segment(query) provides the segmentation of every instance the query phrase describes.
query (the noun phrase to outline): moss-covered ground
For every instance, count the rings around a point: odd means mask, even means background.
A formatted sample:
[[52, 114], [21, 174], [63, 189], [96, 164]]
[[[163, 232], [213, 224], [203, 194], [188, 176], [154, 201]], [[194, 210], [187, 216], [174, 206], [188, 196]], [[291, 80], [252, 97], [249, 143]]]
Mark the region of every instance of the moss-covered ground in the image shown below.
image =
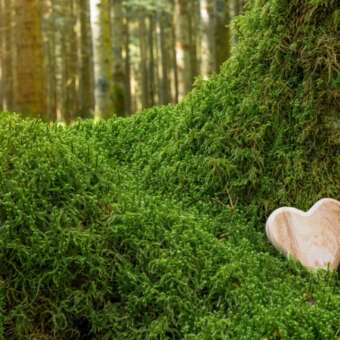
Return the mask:
[[277, 253], [267, 241], [264, 232], [265, 217], [276, 207], [285, 204], [306, 208], [323, 196], [340, 197], [339, 29], [340, 13], [338, 2], [331, 0], [253, 0], [246, 14], [237, 20], [240, 42], [221, 72], [208, 81], [197, 81], [195, 88], [180, 105], [152, 109], [129, 119], [115, 119], [95, 124], [90, 121], [77, 123], [70, 127], [62, 127], [32, 120], [24, 120], [12, 114], [1, 114], [0, 125], [0, 331], [6, 339], [340, 339], [340, 286], [338, 273], [321, 272], [311, 273]]

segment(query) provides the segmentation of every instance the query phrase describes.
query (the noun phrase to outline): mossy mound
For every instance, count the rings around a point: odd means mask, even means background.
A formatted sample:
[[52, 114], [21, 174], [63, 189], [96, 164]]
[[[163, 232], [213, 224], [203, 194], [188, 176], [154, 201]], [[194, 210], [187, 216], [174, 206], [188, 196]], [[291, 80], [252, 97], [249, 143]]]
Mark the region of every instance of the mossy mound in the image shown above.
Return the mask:
[[148, 187], [177, 195], [189, 192], [194, 200], [215, 198], [233, 205], [255, 205], [261, 217], [279, 205], [295, 205], [306, 209], [323, 196], [339, 197], [340, 159], [340, 103], [339, 99], [340, 69], [338, 61], [340, 48], [339, 35], [340, 14], [338, 1], [279, 0], [267, 1], [252, 1], [246, 15], [238, 18], [236, 24], [239, 31], [240, 41], [231, 58], [223, 67], [221, 73], [206, 82], [198, 81], [196, 87], [183, 103], [174, 108], [153, 109], [129, 120], [111, 122], [111, 130], [107, 124], [108, 135], [105, 148], [111, 151], [110, 156], [124, 163], [131, 163]]
[[196, 88], [180, 105], [152, 109], [130, 119], [115, 119], [97, 124], [86, 122], [65, 128], [6, 115], [0, 117], [0, 292], [4, 288], [4, 331], [6, 339], [288, 339], [335, 339], [339, 334], [340, 295], [338, 273], [308, 273], [298, 265], [279, 256], [266, 241], [261, 220], [264, 214], [279, 204], [293, 204], [303, 209], [322, 196], [339, 197], [339, 104], [338, 100], [339, 68], [337, 63], [339, 11], [336, 1], [271, 0], [253, 1], [247, 14], [237, 20], [240, 42], [232, 57], [224, 66], [222, 72], [206, 82], [198, 81]]

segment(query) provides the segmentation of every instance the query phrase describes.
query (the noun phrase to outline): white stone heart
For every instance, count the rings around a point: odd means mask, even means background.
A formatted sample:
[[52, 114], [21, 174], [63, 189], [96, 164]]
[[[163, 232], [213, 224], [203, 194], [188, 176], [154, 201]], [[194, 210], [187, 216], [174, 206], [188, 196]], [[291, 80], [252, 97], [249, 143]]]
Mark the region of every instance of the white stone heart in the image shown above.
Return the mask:
[[324, 198], [315, 203], [311, 209], [306, 212], [290, 207], [283, 207], [276, 210], [270, 215], [266, 223], [266, 232], [269, 239], [276, 248], [287, 256], [292, 256], [308, 269], [327, 269], [336, 270], [340, 262], [340, 202], [334, 199]]

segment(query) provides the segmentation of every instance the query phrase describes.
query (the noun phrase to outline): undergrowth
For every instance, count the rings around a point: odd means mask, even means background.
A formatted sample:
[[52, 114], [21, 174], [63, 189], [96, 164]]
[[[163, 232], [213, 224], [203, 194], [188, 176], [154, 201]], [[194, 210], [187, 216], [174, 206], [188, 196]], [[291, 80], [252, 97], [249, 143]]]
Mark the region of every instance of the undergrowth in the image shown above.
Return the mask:
[[265, 240], [263, 220], [272, 209], [284, 203], [305, 209], [322, 196], [339, 197], [340, 162], [339, 153], [339, 9], [336, 0], [253, 0], [246, 14], [236, 20], [240, 42], [221, 72], [207, 81], [198, 80], [195, 88], [180, 105], [152, 109], [128, 119], [114, 119], [102, 123], [82, 122], [69, 127], [59, 127], [2, 113], [0, 121], [0, 333], [7, 339], [340, 339], [340, 296], [338, 273], [309, 273], [296, 263], [281, 257]]

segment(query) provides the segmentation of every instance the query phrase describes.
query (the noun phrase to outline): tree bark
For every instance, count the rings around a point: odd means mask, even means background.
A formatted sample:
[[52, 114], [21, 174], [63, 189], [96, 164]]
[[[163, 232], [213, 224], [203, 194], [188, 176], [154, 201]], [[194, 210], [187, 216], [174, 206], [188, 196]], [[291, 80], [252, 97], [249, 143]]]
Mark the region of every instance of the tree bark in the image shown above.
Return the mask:
[[112, 33], [113, 47], [113, 110], [117, 115], [121, 116], [125, 115], [125, 103], [126, 99], [125, 88], [125, 66], [123, 58], [124, 38], [124, 23], [123, 0], [113, 0], [112, 10], [113, 34]]
[[82, 118], [89, 118], [94, 109], [94, 85], [93, 62], [93, 52], [91, 28], [89, 0], [78, 0], [79, 2], [79, 34], [80, 34], [79, 41], [80, 48], [79, 49], [80, 54], [79, 97], [80, 106], [79, 111]]
[[42, 13], [41, 2], [38, 0], [16, 0], [15, 3], [16, 23], [17, 23], [15, 31], [16, 35], [15, 43], [17, 60], [15, 64], [16, 78], [15, 100], [17, 110], [25, 114], [37, 117], [46, 117], [45, 75], [44, 70], [43, 43], [41, 24]]
[[152, 15], [151, 14], [147, 16], [147, 56], [148, 61], [147, 65], [148, 71], [147, 69], [148, 79], [148, 90], [149, 106], [151, 107], [155, 105], [155, 92], [156, 94], [155, 87], [155, 59], [154, 36], [154, 32], [155, 28], [154, 23], [154, 19]]
[[142, 104], [142, 109], [146, 108], [150, 106], [149, 93], [149, 85], [150, 87], [148, 74], [147, 55], [147, 31], [144, 13], [140, 13], [139, 24], [139, 32], [140, 54], [140, 66], [141, 78]]
[[190, 34], [188, 6], [187, 0], [175, 0], [175, 16], [174, 20], [176, 39], [176, 57], [178, 80], [178, 99], [181, 100], [190, 90], [192, 86], [192, 72], [191, 68], [190, 47]]
[[125, 115], [129, 115], [132, 113], [131, 102], [131, 66], [130, 45], [130, 30], [129, 19], [126, 14], [124, 20], [124, 56], [125, 76], [124, 82], [125, 90]]
[[215, 40], [216, 18], [216, 13], [215, 0], [201, 0], [200, 4], [201, 20], [202, 31], [201, 64], [201, 74], [204, 79], [207, 79], [216, 69], [216, 49]]
[[230, 54], [230, 18], [228, 4], [228, 0], [217, 0], [217, 17], [215, 38], [216, 44], [216, 66], [218, 67], [229, 58]]
[[111, 117], [113, 114], [113, 90], [112, 71], [113, 67], [112, 50], [112, 33], [110, 9], [110, 0], [91, 0], [91, 21], [93, 40], [94, 71], [95, 79], [95, 112], [94, 114], [96, 119], [103, 119]]
[[16, 51], [14, 43], [14, 27], [13, 23], [14, 11], [14, 5], [11, 0], [3, 0], [3, 23], [1, 23], [3, 38], [3, 70], [2, 74], [3, 82], [3, 111], [15, 111], [14, 100], [14, 88], [15, 80], [14, 69], [15, 53]]

